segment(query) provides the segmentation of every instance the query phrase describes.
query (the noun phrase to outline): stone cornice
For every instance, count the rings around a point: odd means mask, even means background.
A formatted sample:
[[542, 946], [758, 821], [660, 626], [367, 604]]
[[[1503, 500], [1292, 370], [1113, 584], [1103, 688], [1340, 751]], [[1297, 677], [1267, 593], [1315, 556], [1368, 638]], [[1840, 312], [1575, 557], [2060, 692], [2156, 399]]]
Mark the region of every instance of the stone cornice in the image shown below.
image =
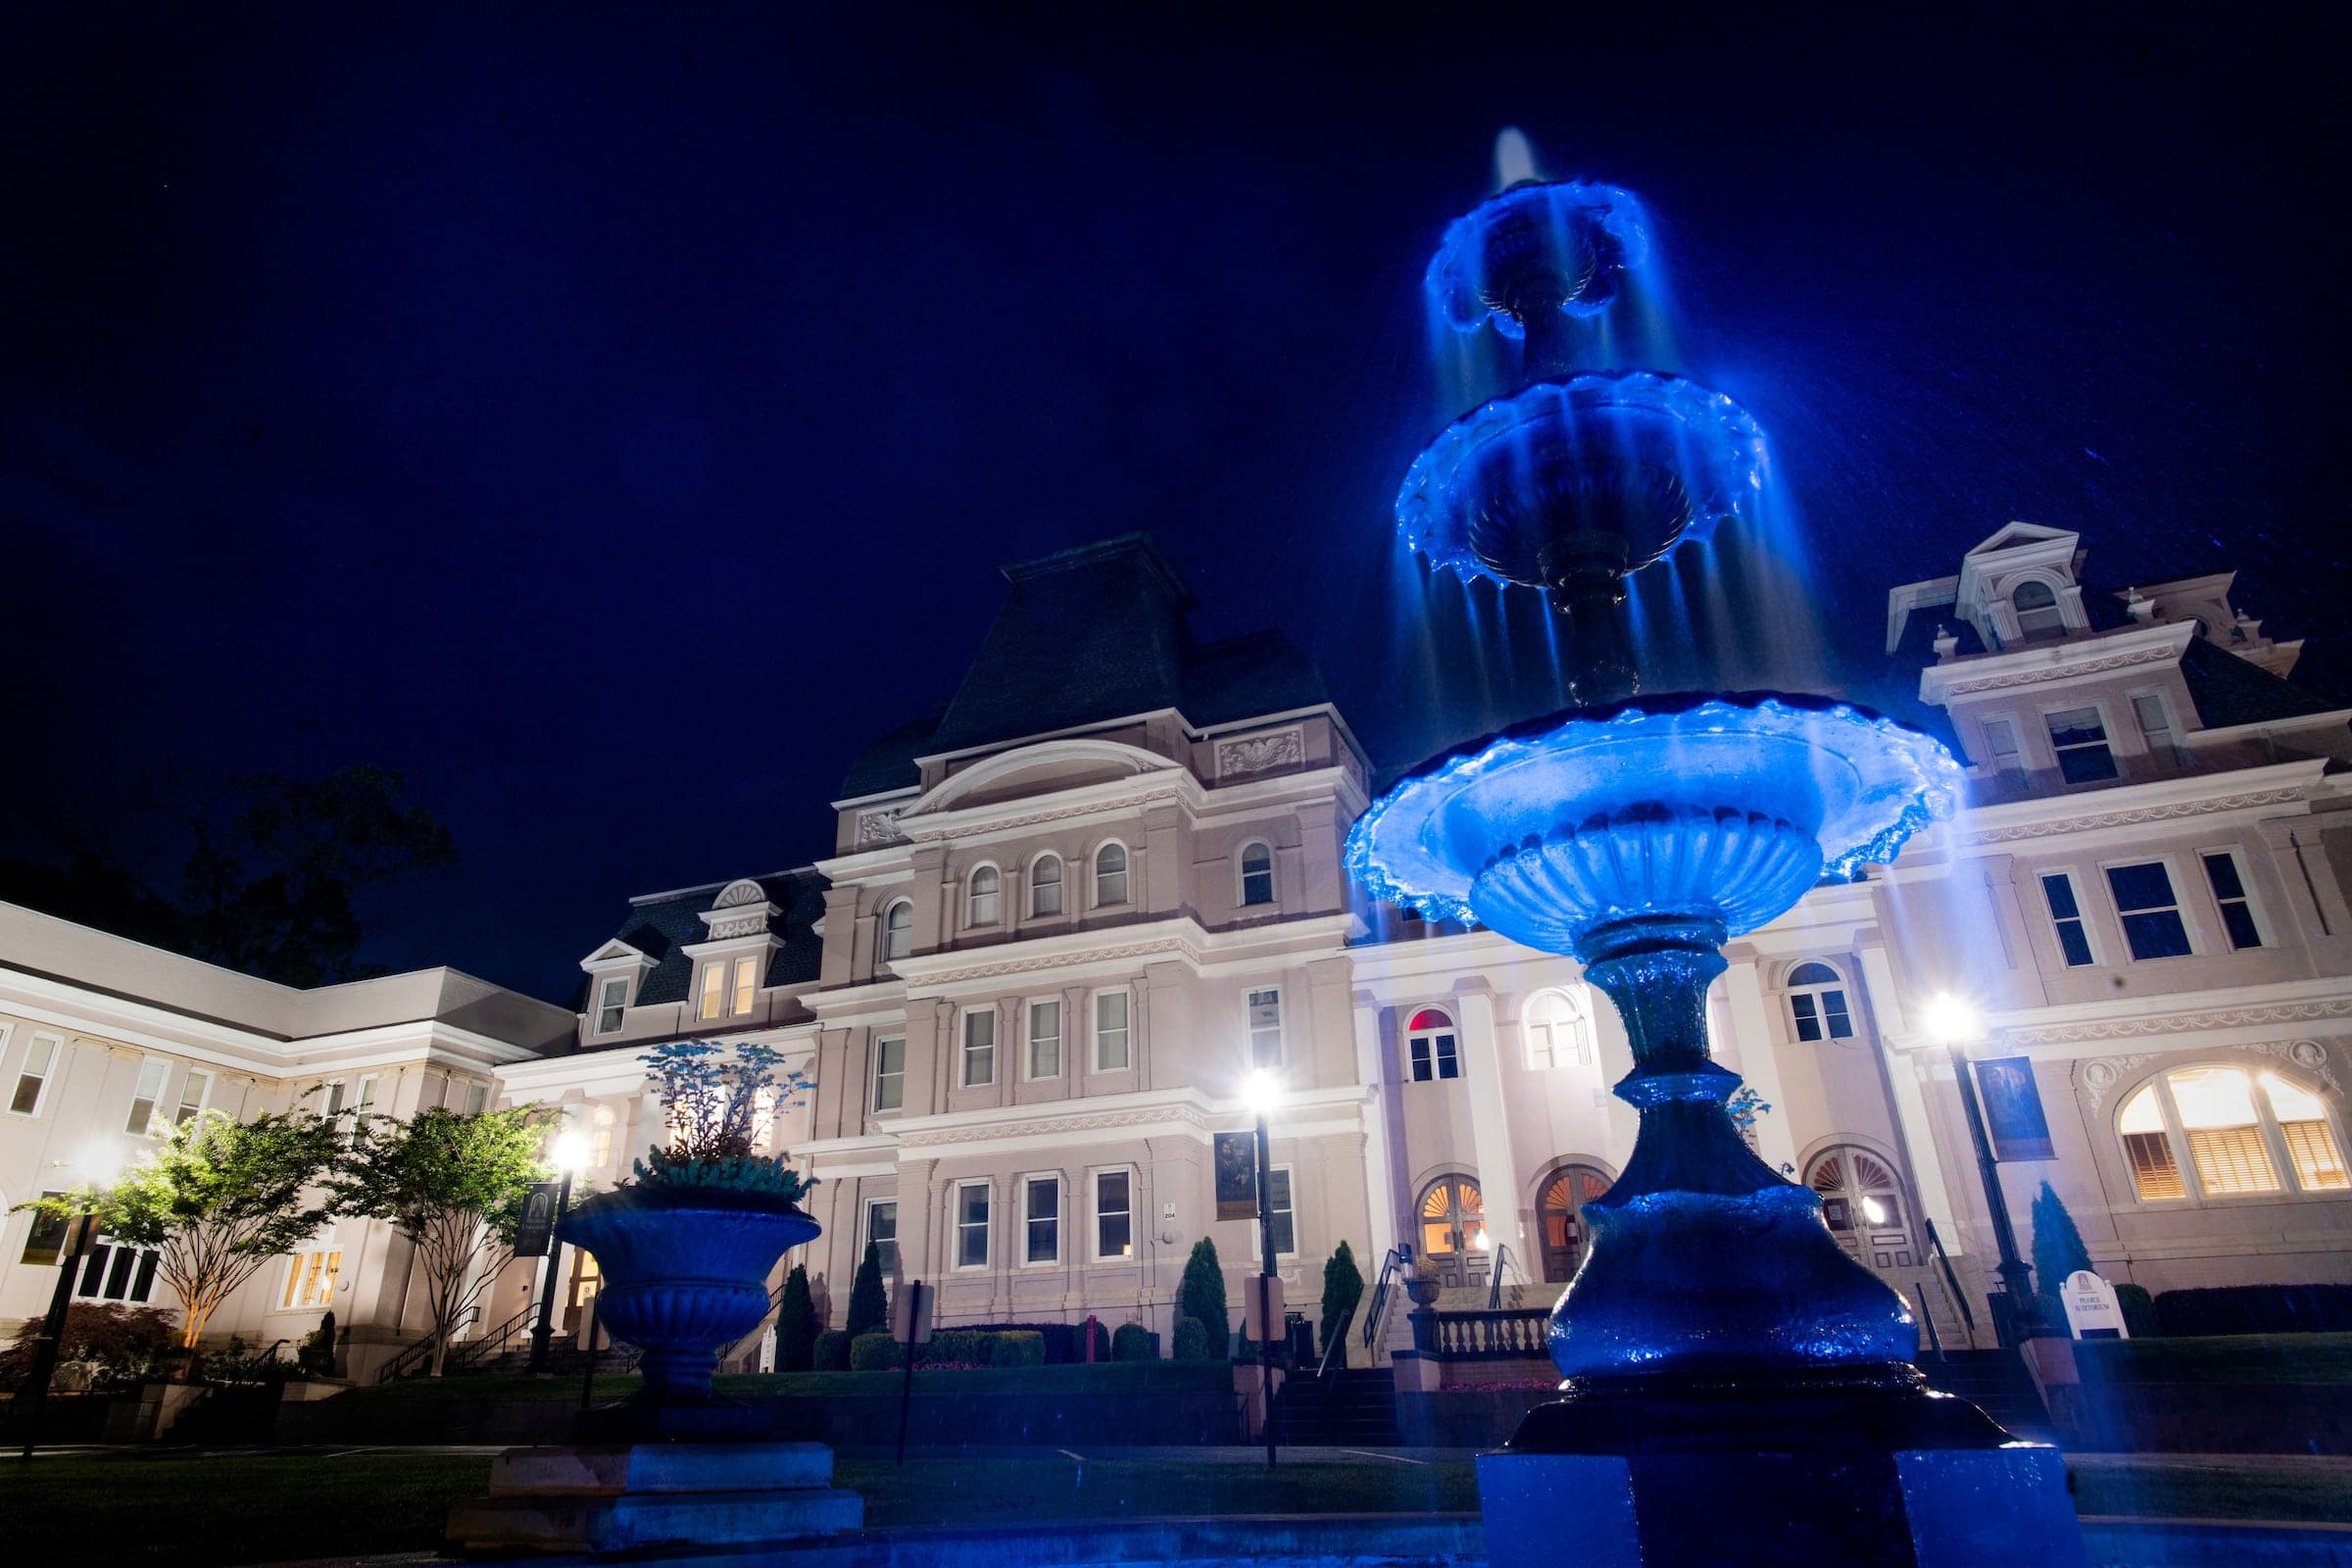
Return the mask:
[[2056, 643], [2037, 643], [1998, 653], [1975, 655], [1928, 666], [1921, 673], [1921, 700], [1943, 707], [1953, 698], [1996, 690], [2068, 681], [2092, 674], [2155, 663], [2177, 663], [2195, 630], [2192, 622], [2179, 622], [2137, 627]]
[[895, 970], [910, 988], [928, 991], [1008, 976], [1140, 959], [1176, 959], [1197, 969], [1305, 950], [1327, 950], [1335, 956], [1360, 924], [1354, 915], [1345, 912], [1211, 932], [1189, 915], [1101, 930], [1083, 930], [971, 950], [948, 950], [893, 961]]
[[2122, 1017], [2010, 1026], [1999, 1031], [2002, 1042], [2017, 1045], [2052, 1045], [2154, 1037], [2280, 1024], [2352, 1018], [2352, 998], [2338, 998], [2214, 1007]]

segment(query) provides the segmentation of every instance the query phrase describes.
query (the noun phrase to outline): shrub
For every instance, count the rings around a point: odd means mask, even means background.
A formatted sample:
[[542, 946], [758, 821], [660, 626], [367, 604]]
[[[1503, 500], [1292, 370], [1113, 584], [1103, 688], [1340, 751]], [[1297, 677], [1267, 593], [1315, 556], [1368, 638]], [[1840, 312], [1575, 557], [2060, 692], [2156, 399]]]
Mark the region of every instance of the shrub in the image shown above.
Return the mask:
[[301, 1341], [297, 1352], [298, 1362], [306, 1373], [328, 1377], [334, 1372], [336, 1349], [336, 1322], [334, 1313], [329, 1309], [323, 1315], [318, 1327]]
[[2151, 1294], [2143, 1287], [2133, 1284], [2123, 1284], [2114, 1287], [2129, 1337], [2135, 1339], [2159, 1337], [2163, 1334]]
[[2075, 1221], [2051, 1184], [2044, 1180], [2031, 1209], [2033, 1262], [2038, 1298], [2035, 1304], [2049, 1333], [2068, 1333], [2069, 1326], [2063, 1299], [2065, 1281], [2077, 1271], [2096, 1271]]
[[2282, 1284], [2169, 1291], [2155, 1297], [2154, 1305], [2162, 1333], [2169, 1336], [2339, 1332], [2352, 1331], [2352, 1284]]
[[1222, 1359], [1227, 1356], [1231, 1329], [1223, 1275], [1212, 1240], [1203, 1237], [1193, 1248], [1183, 1273], [1178, 1296], [1180, 1316], [1199, 1321], [1207, 1348], [1203, 1358]]
[[[80, 1302], [71, 1304], [60, 1343], [57, 1366], [77, 1368], [94, 1391], [137, 1386], [153, 1377], [156, 1358], [179, 1338], [168, 1312], [158, 1308]], [[0, 1354], [0, 1388], [17, 1389], [29, 1372], [34, 1342], [42, 1331], [42, 1318], [23, 1321], [13, 1342]]]
[[1111, 1359], [1122, 1361], [1149, 1361], [1156, 1359], [1156, 1351], [1151, 1333], [1140, 1324], [1128, 1323], [1120, 1326], [1111, 1336]]
[[851, 1369], [853, 1335], [843, 1330], [827, 1330], [818, 1335], [812, 1347], [812, 1369], [818, 1371], [843, 1371]]
[[981, 1331], [966, 1329], [937, 1330], [923, 1349], [917, 1364], [989, 1365], [989, 1341], [993, 1336]]
[[814, 1343], [819, 1329], [805, 1265], [795, 1265], [786, 1280], [776, 1318], [778, 1370], [790, 1372], [805, 1371], [811, 1369]]
[[901, 1347], [886, 1333], [873, 1333], [856, 1337], [850, 1344], [850, 1369], [857, 1371], [875, 1371], [896, 1369], [902, 1365]]
[[277, 1386], [290, 1379], [299, 1369], [296, 1362], [277, 1358], [274, 1346], [258, 1349], [249, 1349], [240, 1337], [232, 1334], [224, 1349], [207, 1353], [202, 1360], [205, 1380], [214, 1384]]
[[857, 1273], [847, 1309], [846, 1330], [852, 1337], [889, 1326], [889, 1304], [882, 1274], [878, 1244], [869, 1241]]
[[1180, 1361], [1196, 1361], [1209, 1359], [1206, 1331], [1199, 1319], [1189, 1316], [1178, 1318], [1175, 1326], [1173, 1342], [1173, 1359]]
[[1318, 1348], [1328, 1351], [1336, 1335], [1343, 1334], [1348, 1318], [1359, 1302], [1364, 1289], [1364, 1281], [1348, 1242], [1342, 1239], [1324, 1267], [1318, 1341]]
[[1043, 1366], [1045, 1353], [1043, 1336], [1028, 1332], [1009, 1332], [984, 1336], [991, 1343], [988, 1364], [999, 1367]]

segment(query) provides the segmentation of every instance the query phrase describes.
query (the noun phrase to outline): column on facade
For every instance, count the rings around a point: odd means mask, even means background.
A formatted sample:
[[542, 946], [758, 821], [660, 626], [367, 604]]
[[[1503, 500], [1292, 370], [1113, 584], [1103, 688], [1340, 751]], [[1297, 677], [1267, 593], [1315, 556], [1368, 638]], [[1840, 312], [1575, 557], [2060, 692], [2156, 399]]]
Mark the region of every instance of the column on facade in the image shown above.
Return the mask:
[[1473, 1151], [1491, 1235], [1524, 1251], [1525, 1230], [1520, 1209], [1520, 1184], [1511, 1147], [1494, 997], [1486, 991], [1471, 991], [1460, 994], [1464, 1079], [1472, 1117]]
[[1957, 1223], [1926, 1099], [1927, 1058], [1917, 1050], [1896, 1051], [1890, 1040], [1911, 1034], [1886, 948], [1865, 945], [1858, 955], [1863, 985], [1869, 1003], [1904, 1154], [1921, 1207], [1949, 1255], [1957, 1257], [1965, 1250], [1963, 1233]]
[[935, 1159], [901, 1157], [896, 1186], [899, 1273], [901, 1280], [921, 1280], [934, 1287], [948, 1270], [944, 1248], [935, 1258], [932, 1236], [935, 1208], [934, 1184]]
[[1067, 1064], [1073, 1099], [1089, 1094], [1088, 1077], [1095, 1069], [1095, 1025], [1087, 988], [1082, 985], [1067, 986], [1059, 993], [1064, 1022], [1064, 1048], [1069, 1057]]
[[1383, 1072], [1379, 1009], [1367, 993], [1357, 992], [1352, 1011], [1356, 1079], [1365, 1088], [1360, 1109], [1364, 1137], [1366, 1200], [1372, 1234], [1363, 1267], [1376, 1272], [1379, 1260], [1400, 1239], [1399, 1216], [1405, 1202], [1398, 1195], [1404, 1181], [1398, 1157], [1400, 1152], [1390, 1125], [1393, 1092]]
[[1774, 1112], [1758, 1117], [1755, 1126], [1760, 1156], [1777, 1170], [1795, 1171], [1797, 1152], [1790, 1127], [1790, 1112], [1782, 1083], [1758, 962], [1752, 957], [1730, 964], [1724, 978], [1726, 1000], [1741, 1076], [1762, 1100], [1774, 1107]]

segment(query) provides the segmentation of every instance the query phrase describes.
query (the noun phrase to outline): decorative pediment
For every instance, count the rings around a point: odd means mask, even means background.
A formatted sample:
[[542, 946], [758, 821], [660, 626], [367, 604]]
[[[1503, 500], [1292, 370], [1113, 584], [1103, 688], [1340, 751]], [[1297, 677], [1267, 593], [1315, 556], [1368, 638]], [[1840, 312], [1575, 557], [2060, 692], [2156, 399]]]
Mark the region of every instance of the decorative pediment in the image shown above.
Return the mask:
[[580, 960], [580, 968], [591, 973], [636, 968], [650, 970], [657, 962], [657, 958], [616, 936]]
[[901, 810], [892, 828], [903, 833], [906, 819], [1028, 796], [1040, 796], [1114, 782], [1147, 774], [1184, 772], [1182, 765], [1165, 757], [1127, 744], [1097, 739], [1071, 738], [1023, 747], [982, 760], [962, 769]]
[[744, 937], [767, 935], [772, 918], [780, 911], [763, 887], [755, 879], [745, 878], [731, 883], [718, 894], [711, 908], [700, 914], [706, 926], [706, 942], [712, 942]]

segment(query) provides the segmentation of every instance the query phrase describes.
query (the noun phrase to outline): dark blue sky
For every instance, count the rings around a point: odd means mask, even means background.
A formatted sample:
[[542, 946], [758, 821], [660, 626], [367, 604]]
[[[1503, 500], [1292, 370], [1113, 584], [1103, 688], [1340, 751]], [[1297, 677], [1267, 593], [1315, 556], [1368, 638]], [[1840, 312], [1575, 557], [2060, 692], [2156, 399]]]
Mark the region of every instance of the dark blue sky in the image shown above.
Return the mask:
[[1631, 185], [1660, 218], [1691, 366], [1757, 413], [1805, 521], [1811, 573], [1849, 680], [1878, 682], [1886, 588], [1935, 573], [2011, 515], [2083, 530], [2103, 584], [2240, 565], [2242, 598], [2338, 686], [2345, 562], [2345, 37], [2329, 7], [2170, 19], [2153, 8], [1893, 20], [1864, 12], [1665, 9], [1637, 22], [1577, 8], [1426, 7], [1411, 26], [1246, 9], [1124, 24], [868, 7], [704, 8], [692, 19], [514, 9], [489, 22], [424, 8], [51, 7], [14, 12], [0, 45], [0, 554], [8, 615], [6, 852], [61, 826], [134, 858], [151, 851], [122, 808], [147, 775], [384, 762], [455, 829], [464, 866], [382, 909], [381, 958], [443, 962], [559, 995], [632, 893], [775, 868], [822, 852], [831, 791], [865, 740], [949, 694], [998, 600], [997, 563], [1135, 527], [1152, 529], [1204, 600], [1208, 634], [1278, 622], [1315, 650], [1359, 730], [1390, 762], [1462, 727], [1459, 711], [1421, 711], [1393, 641], [1391, 498], [1406, 461], [1437, 425], [1416, 281], [1443, 224], [1486, 193], [1496, 127], [1526, 126], [1551, 172]]

